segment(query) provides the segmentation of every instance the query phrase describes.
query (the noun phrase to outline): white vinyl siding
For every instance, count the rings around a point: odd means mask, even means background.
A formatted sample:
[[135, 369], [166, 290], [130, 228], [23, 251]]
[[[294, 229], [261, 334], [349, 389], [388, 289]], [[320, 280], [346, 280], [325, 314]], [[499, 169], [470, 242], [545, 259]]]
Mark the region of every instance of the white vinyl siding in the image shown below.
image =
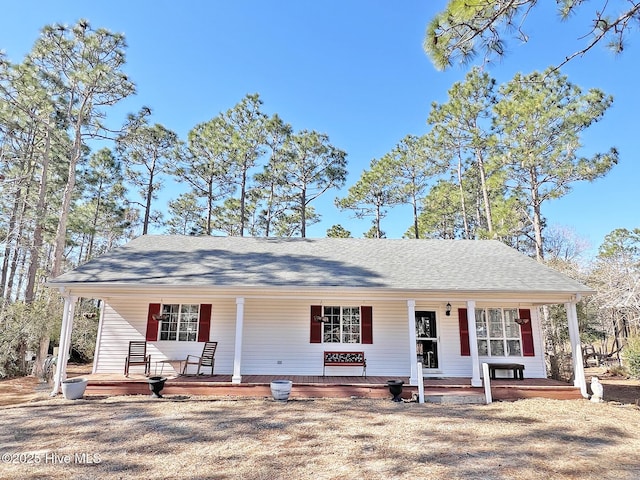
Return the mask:
[[[323, 351], [364, 351], [367, 362], [367, 375], [405, 375], [409, 368], [408, 337], [406, 329], [397, 328], [397, 323], [406, 317], [406, 310], [400, 302], [389, 304], [365, 302], [373, 307], [373, 344], [333, 343], [310, 343], [310, 305], [320, 303], [303, 300], [286, 300], [286, 306], [280, 301], [246, 299], [243, 346], [242, 374], [262, 374], [323, 375]], [[333, 376], [362, 375], [362, 367], [341, 367], [327, 367], [326, 374]], [[328, 298], [324, 304], [338, 304], [347, 302], [332, 302]]]
[[[141, 297], [129, 297], [111, 298], [105, 305], [100, 334], [100, 343], [97, 347], [94, 361], [96, 373], [124, 373], [124, 360], [127, 354], [128, 342], [134, 340], [145, 340], [149, 303], [161, 303], [155, 298]], [[214, 302], [211, 321], [211, 340], [219, 342], [216, 357], [215, 372], [231, 372], [233, 367], [233, 355], [235, 332], [235, 299], [225, 299]], [[153, 373], [157, 362], [163, 360], [185, 359], [188, 354], [200, 356], [204, 342], [156, 341], [147, 341], [147, 350], [151, 357], [151, 368]], [[210, 299], [204, 297], [197, 302], [190, 298], [188, 303], [212, 303]], [[186, 303], [177, 298], [164, 302], [173, 304]], [[141, 373], [142, 369], [132, 368], [132, 374]], [[170, 367], [166, 365], [163, 372], [164, 375]]]
[[[241, 374], [288, 375], [323, 375], [323, 351], [364, 351], [367, 362], [367, 376], [409, 376], [411, 367], [407, 310], [407, 302], [402, 300], [373, 301], [360, 299], [353, 301], [323, 297], [308, 299], [251, 298], [246, 297], [244, 308]], [[122, 373], [129, 340], [145, 340], [149, 303], [177, 304], [213, 304], [209, 339], [217, 342], [215, 374], [233, 374], [236, 321], [236, 298], [230, 298], [166, 298], [130, 296], [110, 298], [105, 306], [101, 326], [100, 341], [95, 358], [96, 373]], [[372, 307], [373, 344], [310, 343], [310, 306], [322, 304], [327, 305], [366, 305]], [[455, 305], [450, 316], [444, 316], [444, 304], [416, 301], [416, 310], [432, 310], [437, 312], [440, 369], [432, 375], [456, 377], [471, 377], [471, 358], [461, 356], [457, 309], [461, 305]], [[157, 361], [168, 359], [185, 359], [187, 354], [201, 355], [203, 342], [158, 341], [148, 342], [152, 372]], [[537, 357], [519, 357], [517, 362], [525, 364], [525, 377], [546, 377], [541, 352], [538, 317], [532, 308], [532, 322]], [[362, 367], [341, 367], [327, 367], [326, 375], [362, 375]], [[491, 360], [487, 357], [481, 357], [480, 362]], [[134, 367], [132, 373], [139, 373]]]

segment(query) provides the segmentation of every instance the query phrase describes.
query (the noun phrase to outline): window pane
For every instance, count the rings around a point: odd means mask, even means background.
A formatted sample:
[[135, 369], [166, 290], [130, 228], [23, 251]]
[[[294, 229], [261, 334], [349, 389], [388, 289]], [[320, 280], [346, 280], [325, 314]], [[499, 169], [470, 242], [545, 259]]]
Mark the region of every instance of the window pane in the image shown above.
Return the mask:
[[488, 313], [489, 317], [489, 336], [493, 338], [503, 336], [503, 330], [502, 313], [501, 309], [489, 309]]
[[178, 322], [179, 305], [175, 304], [164, 304], [162, 307], [162, 318], [159, 327], [160, 333], [159, 340], [175, 340]]
[[325, 333], [324, 338], [324, 342], [327, 343], [339, 343], [339, 336], [331, 333]]
[[505, 336], [508, 338], [520, 338], [520, 329], [518, 325], [515, 321], [517, 317], [517, 309], [504, 309], [505, 325]]
[[199, 311], [199, 305], [195, 304], [189, 304], [187, 305], [182, 305], [182, 313], [184, 314], [188, 314], [197, 315]]
[[165, 331], [167, 332], [161, 332], [160, 336], [160, 340], [175, 340], [176, 338], [176, 334], [175, 332], [171, 332]]
[[358, 331], [353, 329], [355, 325], [356, 329], [359, 324], [359, 307], [342, 307], [342, 343], [355, 343], [359, 341], [359, 336], [357, 335]]
[[340, 307], [326, 306], [323, 311], [327, 321], [323, 325], [323, 341], [326, 343], [339, 343], [340, 341], [339, 335], [340, 329]]
[[324, 315], [327, 316], [339, 316], [340, 312], [340, 307], [326, 306], [328, 307], [324, 307]]
[[478, 351], [479, 355], [483, 356], [487, 356], [488, 354], [488, 349], [487, 340], [478, 340]]
[[437, 338], [435, 318], [435, 312], [421, 312], [422, 315], [416, 317], [416, 333], [417, 337], [422, 338]]
[[504, 344], [503, 340], [490, 340], [491, 355], [494, 356], [504, 356]]
[[475, 313], [476, 315], [476, 333], [478, 338], [487, 338], [487, 326], [486, 313], [484, 309], [477, 309]]
[[360, 343], [360, 338], [359, 332], [360, 328], [360, 307], [342, 307], [342, 318], [343, 340], [344, 343]]
[[520, 340], [507, 340], [507, 355], [510, 356], [521, 356], [521, 349]]

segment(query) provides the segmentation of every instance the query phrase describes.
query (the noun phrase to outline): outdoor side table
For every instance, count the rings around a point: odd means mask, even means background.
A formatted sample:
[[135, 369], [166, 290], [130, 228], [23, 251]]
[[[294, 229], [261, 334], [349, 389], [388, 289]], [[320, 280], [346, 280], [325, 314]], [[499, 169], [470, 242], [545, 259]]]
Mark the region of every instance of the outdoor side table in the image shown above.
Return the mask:
[[[159, 363], [161, 368], [159, 375], [162, 375], [163, 371], [165, 365], [168, 364], [174, 368], [178, 375], [181, 375], [182, 369], [182, 363], [185, 361], [181, 359], [167, 359], [163, 360], [155, 361], [155, 375], [158, 375], [157, 369]], [[175, 367], [177, 364], [178, 368]]]

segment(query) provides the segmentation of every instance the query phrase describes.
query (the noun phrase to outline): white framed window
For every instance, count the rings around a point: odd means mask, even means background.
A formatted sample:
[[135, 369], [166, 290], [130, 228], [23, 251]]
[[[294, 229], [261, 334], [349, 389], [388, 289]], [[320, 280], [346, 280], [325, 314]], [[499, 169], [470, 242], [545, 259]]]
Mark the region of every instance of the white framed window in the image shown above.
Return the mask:
[[323, 313], [324, 320], [323, 327], [323, 343], [361, 343], [361, 322], [360, 307], [344, 306], [323, 306]]
[[159, 329], [159, 340], [180, 341], [197, 341], [200, 306], [199, 304], [164, 304], [161, 309], [162, 317]]
[[475, 313], [476, 317], [476, 330], [478, 345], [478, 354], [481, 356], [501, 356], [505, 357], [522, 356], [522, 343], [519, 325], [514, 321], [518, 316], [518, 309], [489, 308], [484, 309], [476, 309]]

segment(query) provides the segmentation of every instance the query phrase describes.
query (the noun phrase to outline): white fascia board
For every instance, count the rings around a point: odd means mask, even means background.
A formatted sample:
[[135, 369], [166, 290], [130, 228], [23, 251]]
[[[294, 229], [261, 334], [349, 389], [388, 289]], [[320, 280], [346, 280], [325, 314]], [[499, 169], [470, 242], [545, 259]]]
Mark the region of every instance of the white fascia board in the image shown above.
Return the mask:
[[322, 298], [403, 301], [409, 298], [419, 301], [445, 302], [456, 303], [473, 299], [480, 303], [521, 303], [531, 305], [558, 304], [578, 300], [583, 295], [588, 295], [594, 292], [510, 291], [460, 291], [372, 288], [333, 287], [319, 287], [289, 288], [273, 286], [269, 287], [245, 287], [241, 288], [185, 285], [142, 285], [120, 284], [77, 284], [73, 283], [57, 284], [48, 284], [66, 294], [87, 298], [98, 298], [142, 296], [148, 297], [211, 298], [229, 298], [244, 297], [249, 298], [318, 299]]

